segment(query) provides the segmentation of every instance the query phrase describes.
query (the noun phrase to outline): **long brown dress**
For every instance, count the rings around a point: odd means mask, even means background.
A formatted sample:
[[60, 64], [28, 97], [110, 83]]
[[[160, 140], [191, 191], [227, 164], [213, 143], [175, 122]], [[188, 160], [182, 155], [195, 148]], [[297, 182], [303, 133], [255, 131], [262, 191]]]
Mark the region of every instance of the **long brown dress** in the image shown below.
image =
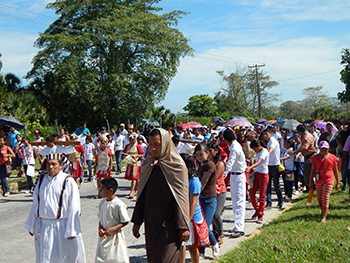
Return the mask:
[[188, 229], [188, 224], [184, 218], [182, 213], [172, 193], [165, 177], [159, 165], [155, 165], [145, 186], [142, 193], [137, 200], [131, 222], [142, 225], [143, 221], [145, 222], [146, 244], [148, 263], [178, 263], [179, 261], [181, 244], [179, 241], [179, 229]]

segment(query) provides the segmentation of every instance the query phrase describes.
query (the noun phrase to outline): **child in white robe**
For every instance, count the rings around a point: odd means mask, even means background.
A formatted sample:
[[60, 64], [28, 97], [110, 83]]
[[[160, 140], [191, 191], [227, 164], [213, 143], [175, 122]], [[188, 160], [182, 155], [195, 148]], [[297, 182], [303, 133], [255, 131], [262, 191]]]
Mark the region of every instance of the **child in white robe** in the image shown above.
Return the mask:
[[129, 259], [124, 233], [122, 228], [128, 224], [130, 220], [127, 210], [127, 205], [114, 195], [114, 194], [117, 189], [118, 185], [117, 181], [113, 178], [106, 178], [101, 181], [101, 186], [100, 193], [104, 199], [100, 202], [98, 207], [99, 227], [99, 236], [95, 263], [105, 262], [114, 263], [129, 263]]

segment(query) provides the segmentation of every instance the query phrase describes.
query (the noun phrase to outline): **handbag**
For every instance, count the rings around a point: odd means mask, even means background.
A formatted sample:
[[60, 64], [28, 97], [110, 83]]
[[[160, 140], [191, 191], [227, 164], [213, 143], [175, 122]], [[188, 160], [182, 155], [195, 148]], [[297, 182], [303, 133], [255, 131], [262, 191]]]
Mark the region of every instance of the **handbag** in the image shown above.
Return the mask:
[[2, 158], [6, 168], [6, 175], [11, 175], [12, 174], [11, 167], [11, 166], [10, 162], [5, 162], [5, 160], [4, 160], [2, 155], [0, 151], [1, 158]]
[[5, 165], [6, 169], [6, 175], [11, 175], [12, 171], [11, 170], [11, 166], [10, 162], [5, 162], [4, 157], [3, 158], [1, 153], [0, 151], [1, 158], [3, 161]]
[[200, 223], [198, 223], [194, 222], [193, 217], [191, 220], [193, 224], [194, 237], [195, 239], [194, 243], [195, 249], [202, 247], [209, 246], [210, 244], [209, 235], [209, 231], [208, 226], [206, 222], [202, 208], [202, 207], [200, 204], [203, 221]]
[[12, 173], [11, 169], [11, 165], [8, 161], [6, 164], [5, 162], [6, 171], [6, 175], [11, 175]]
[[195, 223], [192, 218], [193, 228], [195, 240], [194, 246], [195, 244], [195, 249], [206, 246], [209, 246], [210, 244], [209, 236], [209, 232], [207, 224], [205, 219], [203, 215], [203, 221], [200, 223]]
[[278, 172], [281, 173], [285, 170], [285, 166], [284, 168], [283, 164], [279, 164], [278, 167]]
[[293, 182], [294, 180], [294, 171], [289, 170], [285, 170], [285, 180], [288, 181]]
[[254, 172], [250, 174], [249, 173], [248, 180], [250, 189], [253, 188], [254, 184], [255, 176], [255, 172]]

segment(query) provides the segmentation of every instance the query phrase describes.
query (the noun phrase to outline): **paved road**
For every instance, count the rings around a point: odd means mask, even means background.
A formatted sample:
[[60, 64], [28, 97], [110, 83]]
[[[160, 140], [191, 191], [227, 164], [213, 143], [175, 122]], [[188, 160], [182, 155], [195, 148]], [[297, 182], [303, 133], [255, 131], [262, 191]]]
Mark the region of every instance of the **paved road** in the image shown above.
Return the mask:
[[[0, 263], [5, 262], [35, 262], [35, 256], [34, 243], [33, 239], [24, 228], [24, 225], [32, 203], [32, 196], [24, 192], [12, 193], [8, 198], [0, 197], [0, 236], [1, 252]], [[82, 232], [85, 248], [87, 263], [92, 263], [94, 260], [97, 242], [97, 229], [98, 225], [97, 212], [97, 206], [100, 201], [92, 198], [98, 192], [92, 183], [84, 183], [80, 189], [81, 199], [81, 218]], [[224, 254], [230, 250], [262, 226], [249, 219], [254, 212], [249, 202], [247, 202], [245, 232], [245, 236], [237, 239], [231, 239], [227, 238], [229, 235], [228, 230], [234, 228], [234, 222], [233, 213], [231, 207], [231, 200], [228, 193], [226, 200], [223, 216], [225, 233], [226, 237], [224, 243], [221, 247], [220, 255]], [[137, 240], [132, 236], [131, 231], [132, 225], [131, 223], [124, 228], [128, 246], [130, 259], [131, 263], [147, 262], [144, 240], [144, 236]], [[129, 181], [124, 180], [122, 175], [112, 175], [118, 180], [119, 186], [117, 196], [127, 204], [130, 218], [135, 204], [135, 199], [131, 200], [127, 199], [130, 187]], [[275, 207], [265, 213], [264, 219], [264, 223], [279, 214], [282, 211]], [[210, 262], [212, 254], [210, 248], [206, 248], [206, 259], [201, 262]], [[187, 258], [186, 262], [190, 262], [190, 258], [187, 251]], [[277, 205], [276, 198], [273, 203], [273, 206]], [[140, 233], [144, 232], [142, 227]]]

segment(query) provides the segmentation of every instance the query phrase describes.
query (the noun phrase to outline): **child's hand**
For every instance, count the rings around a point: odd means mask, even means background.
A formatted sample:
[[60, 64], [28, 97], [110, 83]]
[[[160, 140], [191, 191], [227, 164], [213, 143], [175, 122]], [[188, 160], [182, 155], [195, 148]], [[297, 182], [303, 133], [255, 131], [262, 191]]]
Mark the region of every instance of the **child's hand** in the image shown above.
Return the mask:
[[337, 182], [335, 187], [337, 191], [338, 190], [340, 189], [340, 184], [341, 183]]
[[113, 228], [108, 228], [105, 232], [105, 233], [107, 236], [111, 236], [115, 233], [114, 232]]

